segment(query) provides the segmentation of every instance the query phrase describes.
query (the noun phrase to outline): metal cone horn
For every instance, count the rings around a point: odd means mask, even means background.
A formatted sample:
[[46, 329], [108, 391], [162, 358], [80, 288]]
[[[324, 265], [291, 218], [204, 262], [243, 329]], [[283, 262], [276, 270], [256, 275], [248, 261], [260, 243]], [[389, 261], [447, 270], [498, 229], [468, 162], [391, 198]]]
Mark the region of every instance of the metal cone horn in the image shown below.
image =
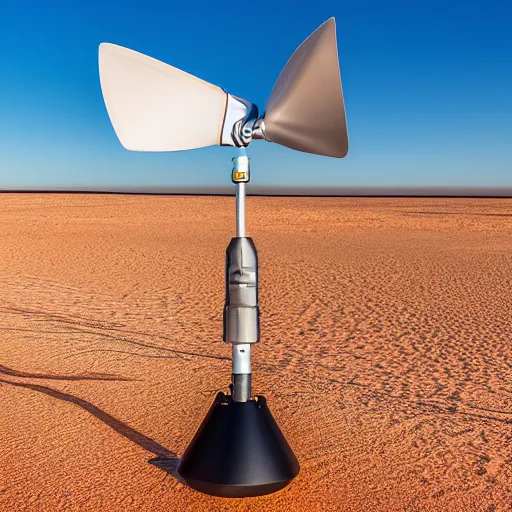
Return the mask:
[[289, 60], [279, 76], [267, 104], [264, 119], [264, 136], [268, 140], [299, 151], [334, 157], [345, 157], [348, 151], [348, 140], [344, 104], [337, 49], [335, 19], [331, 18], [322, 25], [300, 45]]

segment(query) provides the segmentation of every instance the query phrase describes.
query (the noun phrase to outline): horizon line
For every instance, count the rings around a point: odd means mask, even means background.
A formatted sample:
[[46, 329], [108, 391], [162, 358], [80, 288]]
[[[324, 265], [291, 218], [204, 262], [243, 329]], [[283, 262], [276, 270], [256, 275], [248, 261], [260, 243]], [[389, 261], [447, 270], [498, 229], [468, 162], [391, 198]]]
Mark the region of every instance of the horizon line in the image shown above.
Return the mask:
[[[340, 187], [260, 186], [256, 185], [246, 188], [246, 194], [251, 196], [304, 197], [439, 197], [512, 198], [512, 186], [501, 187], [489, 186], [484, 187], [464, 186], [394, 186], [366, 187], [362, 186]], [[235, 186], [210, 186], [204, 187], [182, 186], [100, 186], [68, 187], [18, 187], [0, 188], [0, 193], [39, 193], [108, 194], [133, 195], [175, 195], [198, 196], [231, 196], [235, 194]]]

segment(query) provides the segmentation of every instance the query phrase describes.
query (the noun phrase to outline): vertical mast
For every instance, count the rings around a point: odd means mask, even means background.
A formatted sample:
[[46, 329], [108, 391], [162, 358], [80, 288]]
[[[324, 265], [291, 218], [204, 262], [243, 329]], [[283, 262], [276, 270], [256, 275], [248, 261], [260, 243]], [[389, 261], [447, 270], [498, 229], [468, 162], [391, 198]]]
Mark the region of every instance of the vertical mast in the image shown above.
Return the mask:
[[235, 402], [245, 402], [251, 399], [251, 344], [259, 341], [259, 315], [257, 291], [257, 254], [252, 240], [246, 236], [245, 221], [245, 187], [249, 180], [249, 160], [243, 148], [241, 155], [233, 158], [232, 180], [235, 184], [236, 190], [236, 237], [231, 240], [226, 253], [226, 304], [224, 312], [224, 341], [232, 343], [232, 397]]

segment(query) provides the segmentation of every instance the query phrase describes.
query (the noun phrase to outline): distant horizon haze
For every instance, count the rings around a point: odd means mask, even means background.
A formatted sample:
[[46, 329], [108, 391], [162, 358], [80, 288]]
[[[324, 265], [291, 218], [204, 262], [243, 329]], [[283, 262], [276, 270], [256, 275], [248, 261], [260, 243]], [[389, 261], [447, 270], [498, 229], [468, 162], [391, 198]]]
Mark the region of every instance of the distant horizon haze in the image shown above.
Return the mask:
[[[512, 187], [305, 187], [254, 186], [248, 185], [246, 189], [248, 196], [290, 196], [313, 197], [415, 197], [480, 198], [512, 198]], [[72, 188], [68, 187], [40, 188], [0, 188], [0, 193], [40, 193], [113, 194], [154, 195], [195, 195], [228, 196], [235, 195], [235, 187], [231, 186], [212, 186], [208, 187], [194, 186], [116, 186]]]

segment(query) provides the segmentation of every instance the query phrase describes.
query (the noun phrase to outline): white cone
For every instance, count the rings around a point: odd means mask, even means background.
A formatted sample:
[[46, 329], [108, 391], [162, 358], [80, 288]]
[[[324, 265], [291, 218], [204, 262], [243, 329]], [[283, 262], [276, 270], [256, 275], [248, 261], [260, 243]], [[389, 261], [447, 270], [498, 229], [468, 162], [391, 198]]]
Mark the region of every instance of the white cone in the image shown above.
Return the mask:
[[109, 43], [101, 43], [99, 50], [100, 81], [104, 99], [111, 122], [122, 145], [127, 149], [137, 151], [173, 151], [190, 149], [220, 144], [228, 97], [227, 93], [220, 88], [167, 64], [129, 49]]

